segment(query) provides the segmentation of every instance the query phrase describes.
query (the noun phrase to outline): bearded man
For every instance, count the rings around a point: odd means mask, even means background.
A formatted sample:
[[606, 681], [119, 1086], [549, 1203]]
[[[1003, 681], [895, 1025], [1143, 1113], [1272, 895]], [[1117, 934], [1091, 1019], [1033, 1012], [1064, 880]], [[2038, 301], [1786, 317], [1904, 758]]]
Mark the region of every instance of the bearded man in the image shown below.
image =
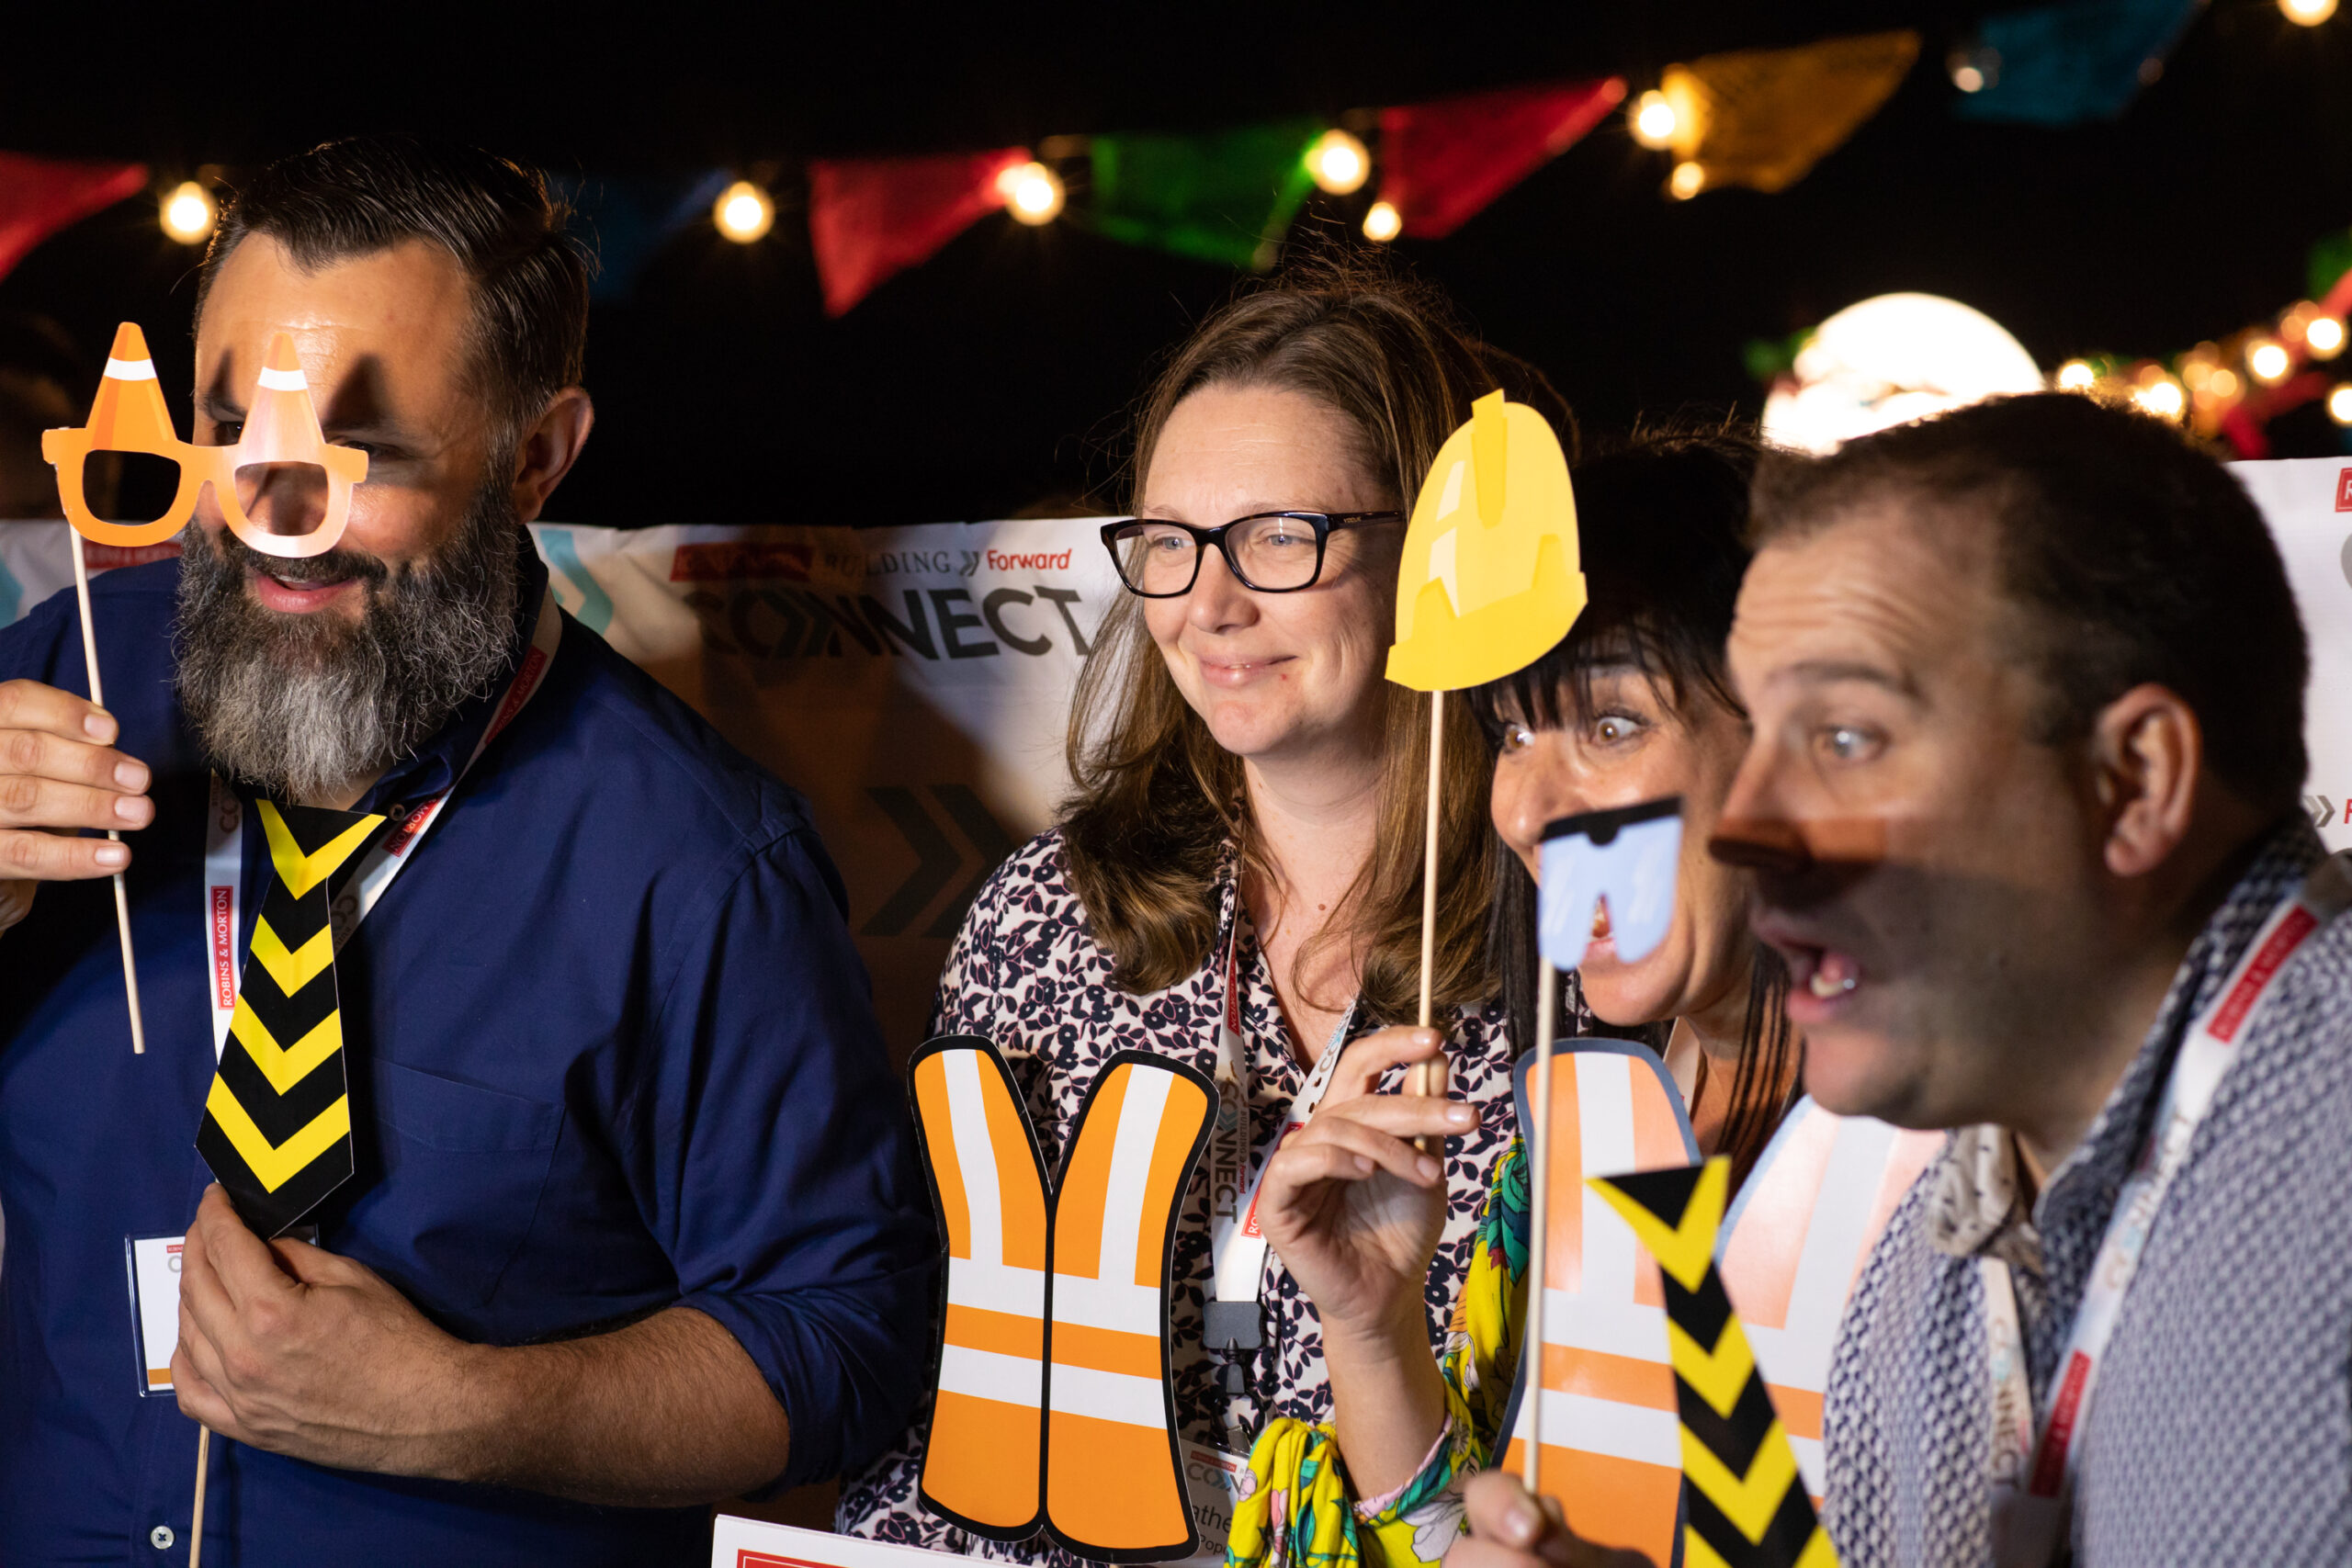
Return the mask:
[[[585, 264], [536, 177], [481, 152], [387, 137], [334, 143], [271, 166], [224, 213], [198, 294], [196, 444], [235, 443], [272, 336], [292, 334], [328, 440], [368, 453], [341, 542], [307, 558], [261, 553], [230, 532], [209, 489], [175, 560], [107, 573], [92, 591], [109, 711], [85, 702], [74, 606], [62, 594], [0, 636], [0, 1562], [186, 1559], [200, 1423], [210, 1429], [208, 1562], [700, 1562], [711, 1499], [822, 1478], [869, 1455], [904, 1424], [924, 1361], [931, 1233], [901, 1108], [843, 919], [843, 894], [801, 802], [553, 604], [526, 532], [587, 438]], [[254, 914], [275, 884], [266, 824], [297, 807], [377, 813], [412, 832], [390, 882], [366, 869], [337, 888], [335, 975], [356, 1171], [307, 1214], [317, 1242], [257, 1236], [197, 1154], [230, 1023], [211, 1027], [224, 972], [300, 961], [254, 944]], [[238, 476], [252, 525], [281, 536], [312, 533], [327, 500], [319, 470], [278, 464]], [[131, 1053], [108, 875], [126, 867], [148, 1045]], [[168, 1257], [177, 1303], [141, 1262]]]

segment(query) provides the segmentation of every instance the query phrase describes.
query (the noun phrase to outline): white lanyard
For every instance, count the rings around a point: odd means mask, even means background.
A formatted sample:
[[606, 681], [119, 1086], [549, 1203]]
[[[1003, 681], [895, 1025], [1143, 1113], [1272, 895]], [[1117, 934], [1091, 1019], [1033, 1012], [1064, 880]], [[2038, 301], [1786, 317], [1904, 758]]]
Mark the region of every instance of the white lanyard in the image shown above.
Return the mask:
[[[447, 790], [423, 802], [372, 848], [330, 912], [334, 946], [338, 952], [412, 858], [412, 852], [438, 818], [457, 787], [494, 739], [507, 728], [544, 682], [560, 637], [560, 615], [550, 592], [542, 598], [530, 646], [480, 740]], [[217, 1062], [224, 1052], [241, 979], [238, 953], [244, 811], [238, 796], [216, 774], [210, 781], [210, 806], [206, 827], [204, 921], [209, 961], [207, 988]]]
[[1239, 1031], [1237, 927], [1227, 950], [1224, 1005], [1219, 1014], [1216, 1080], [1220, 1103], [1217, 1135], [1211, 1139], [1212, 1236], [1215, 1300], [1226, 1302], [1257, 1302], [1268, 1245], [1258, 1222], [1257, 1205], [1266, 1165], [1285, 1138], [1304, 1127], [1327, 1091], [1344, 1046], [1350, 1020], [1344, 1016], [1290, 1107], [1286, 1125], [1252, 1168], [1249, 1153], [1250, 1142], [1249, 1049]]
[[2049, 1407], [2036, 1427], [2013, 1280], [2007, 1265], [1990, 1257], [1981, 1260], [1996, 1388], [1993, 1505], [1995, 1558], [2003, 1568], [2041, 1568], [2052, 1559], [2071, 1515], [2071, 1500], [2082, 1460], [2078, 1437], [2088, 1416], [2099, 1368], [2156, 1218], [2234, 1055], [2235, 1046], [2272, 981], [2307, 937], [2352, 904], [2352, 853], [2324, 860], [2265, 923], [2211, 1008], [2190, 1029], [2166, 1080], [2148, 1140], [2119, 1195], [2106, 1235], [2084, 1290]]

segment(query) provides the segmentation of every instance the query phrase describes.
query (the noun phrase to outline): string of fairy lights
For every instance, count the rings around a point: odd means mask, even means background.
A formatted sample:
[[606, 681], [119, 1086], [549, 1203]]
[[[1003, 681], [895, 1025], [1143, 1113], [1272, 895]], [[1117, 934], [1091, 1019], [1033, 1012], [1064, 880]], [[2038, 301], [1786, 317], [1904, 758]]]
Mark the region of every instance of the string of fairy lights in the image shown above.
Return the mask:
[[2176, 423], [2187, 422], [2199, 435], [2210, 438], [2229, 434], [2244, 448], [2245, 439], [2233, 428], [2233, 415], [2265, 419], [2318, 398], [2335, 424], [2352, 427], [2352, 380], [2337, 379], [2324, 387], [2304, 378], [2325, 375], [2316, 367], [2336, 359], [2347, 345], [2347, 325], [2333, 296], [2345, 290], [2340, 281], [2328, 304], [2300, 300], [2271, 321], [2245, 329], [2223, 340], [2202, 342], [2168, 363], [2152, 357], [2128, 361], [2109, 356], [2082, 356], [2064, 361], [2052, 378], [2056, 388], [2131, 402], [2145, 412]]
[[[2128, 401], [2151, 415], [2187, 424], [2209, 439], [2227, 434], [2245, 448], [2248, 425], [2317, 398], [2335, 424], [2352, 428], [2352, 379], [2327, 380], [2316, 367], [2335, 360], [2347, 345], [2346, 308], [2352, 306], [2352, 273], [2346, 273], [2322, 301], [2300, 300], [2268, 321], [2169, 359], [2085, 355], [2064, 361], [2051, 378], [2058, 389]], [[1063, 214], [1069, 198], [1062, 175], [1047, 162], [1033, 160], [1008, 165], [996, 178], [996, 192], [1010, 218], [1033, 228], [1051, 223]], [[1336, 127], [1321, 132], [1303, 154], [1306, 170], [1317, 187], [1332, 196], [1350, 197], [1363, 188], [1375, 168], [1372, 152], [1355, 133]], [[711, 223], [723, 239], [749, 246], [765, 238], [775, 226], [777, 209], [773, 194], [755, 179], [738, 178], [722, 189], [711, 208]], [[160, 197], [160, 226], [171, 240], [193, 247], [209, 239], [219, 215], [208, 181], [189, 178], [172, 186]], [[1637, 144], [1655, 151], [1673, 150], [1694, 107], [1657, 88], [1638, 94], [1625, 107], [1627, 130]], [[1956, 52], [1945, 64], [1951, 82], [1962, 93], [1982, 92], [1996, 76], [2000, 63], [1979, 50]], [[1381, 244], [1396, 239], [1404, 225], [1397, 207], [1382, 198], [1368, 205], [1361, 220], [1365, 238]], [[2276, 0], [2282, 16], [2294, 24], [2313, 28], [2334, 17], [2340, 0]], [[1676, 199], [1689, 199], [1706, 187], [1705, 169], [1686, 158], [1673, 164], [1664, 188]]]

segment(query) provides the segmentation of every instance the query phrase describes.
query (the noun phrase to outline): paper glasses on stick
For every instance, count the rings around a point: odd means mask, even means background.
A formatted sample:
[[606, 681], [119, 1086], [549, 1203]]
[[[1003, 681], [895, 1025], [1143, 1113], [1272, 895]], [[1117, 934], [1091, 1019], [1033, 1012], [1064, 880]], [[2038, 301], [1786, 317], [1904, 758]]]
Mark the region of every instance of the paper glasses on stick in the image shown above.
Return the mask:
[[[178, 532], [193, 517], [203, 486], [210, 484], [227, 527], [253, 549], [279, 558], [310, 557], [333, 549], [347, 525], [353, 486], [366, 479], [368, 454], [325, 442], [291, 336], [274, 333], [236, 445], [198, 447], [176, 437], [142, 333], [134, 323], [121, 324], [86, 426], [45, 432], [42, 456], [57, 468], [61, 503], [75, 531], [93, 541], [124, 547], [156, 544]], [[166, 458], [178, 465], [178, 486], [169, 507], [153, 523], [119, 523], [99, 518], [87, 504], [84, 473], [88, 457], [102, 452], [141, 454]], [[239, 487], [245, 471], [256, 494], [271, 465], [306, 465], [320, 469], [325, 480], [325, 507], [315, 527], [302, 534], [276, 533], [254, 523]]]
[[[129, 321], [119, 325], [88, 420], [84, 427], [49, 430], [42, 436], [42, 457], [55, 468], [62, 508], [75, 532], [96, 544], [132, 547], [161, 543], [190, 522], [205, 484], [211, 484], [227, 526], [257, 551], [281, 558], [320, 555], [337, 544], [348, 521], [352, 486], [365, 478], [368, 460], [365, 452], [325, 443], [289, 333], [272, 335], [239, 442], [231, 446], [198, 447], [177, 438], [141, 329]], [[85, 479], [88, 457], [106, 451], [166, 457], [177, 466], [178, 485], [170, 506], [153, 522], [125, 524], [99, 518], [88, 505]], [[299, 536], [269, 532], [254, 523], [239, 491], [240, 473], [252, 468], [254, 494], [260, 494], [271, 465], [306, 465], [319, 468], [325, 480], [325, 506], [317, 525]], [[134, 1054], [144, 1054], [143, 1027], [124, 874], [112, 876]], [[90, 701], [106, 707], [94, 630], [86, 558], [77, 541], [73, 558]]]

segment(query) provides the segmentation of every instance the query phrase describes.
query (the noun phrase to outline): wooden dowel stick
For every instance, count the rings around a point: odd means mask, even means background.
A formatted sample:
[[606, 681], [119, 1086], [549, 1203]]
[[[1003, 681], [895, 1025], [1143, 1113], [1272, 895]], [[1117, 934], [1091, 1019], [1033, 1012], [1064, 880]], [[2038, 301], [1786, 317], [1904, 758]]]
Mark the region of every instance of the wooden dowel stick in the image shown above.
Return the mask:
[[212, 1435], [209, 1428], [200, 1425], [196, 1473], [195, 1495], [190, 1531], [189, 1556], [189, 1568], [199, 1568], [207, 1490], [209, 1443]]
[[[132, 942], [125, 874], [117, 871], [112, 877], [125, 978], [129, 1016], [134, 1053], [144, 1055], [143, 1025]], [[84, 540], [76, 534], [70, 538], [91, 704], [101, 709], [105, 707], [95, 635]], [[110, 829], [107, 838], [119, 843], [121, 835]]]
[[1524, 1457], [1524, 1480], [1530, 1493], [1540, 1497], [1540, 1459], [1543, 1427], [1545, 1303], [1553, 1065], [1556, 1000], [1556, 970], [1539, 955], [1535, 1058], [1530, 1105], [1530, 1220], [1527, 1326], [1522, 1337], [1521, 1359], [1528, 1364], [1527, 1402], [1530, 1436]]
[[[1431, 691], [1428, 802], [1425, 835], [1425, 854], [1418, 1021], [1420, 1027], [1430, 1027], [1433, 1014], [1433, 990], [1442, 793], [1444, 691]], [[1424, 1096], [1433, 1092], [1435, 1065], [1424, 1062], [1412, 1067], [1407, 1091]], [[1430, 1139], [1421, 1140], [1426, 1152]]]

